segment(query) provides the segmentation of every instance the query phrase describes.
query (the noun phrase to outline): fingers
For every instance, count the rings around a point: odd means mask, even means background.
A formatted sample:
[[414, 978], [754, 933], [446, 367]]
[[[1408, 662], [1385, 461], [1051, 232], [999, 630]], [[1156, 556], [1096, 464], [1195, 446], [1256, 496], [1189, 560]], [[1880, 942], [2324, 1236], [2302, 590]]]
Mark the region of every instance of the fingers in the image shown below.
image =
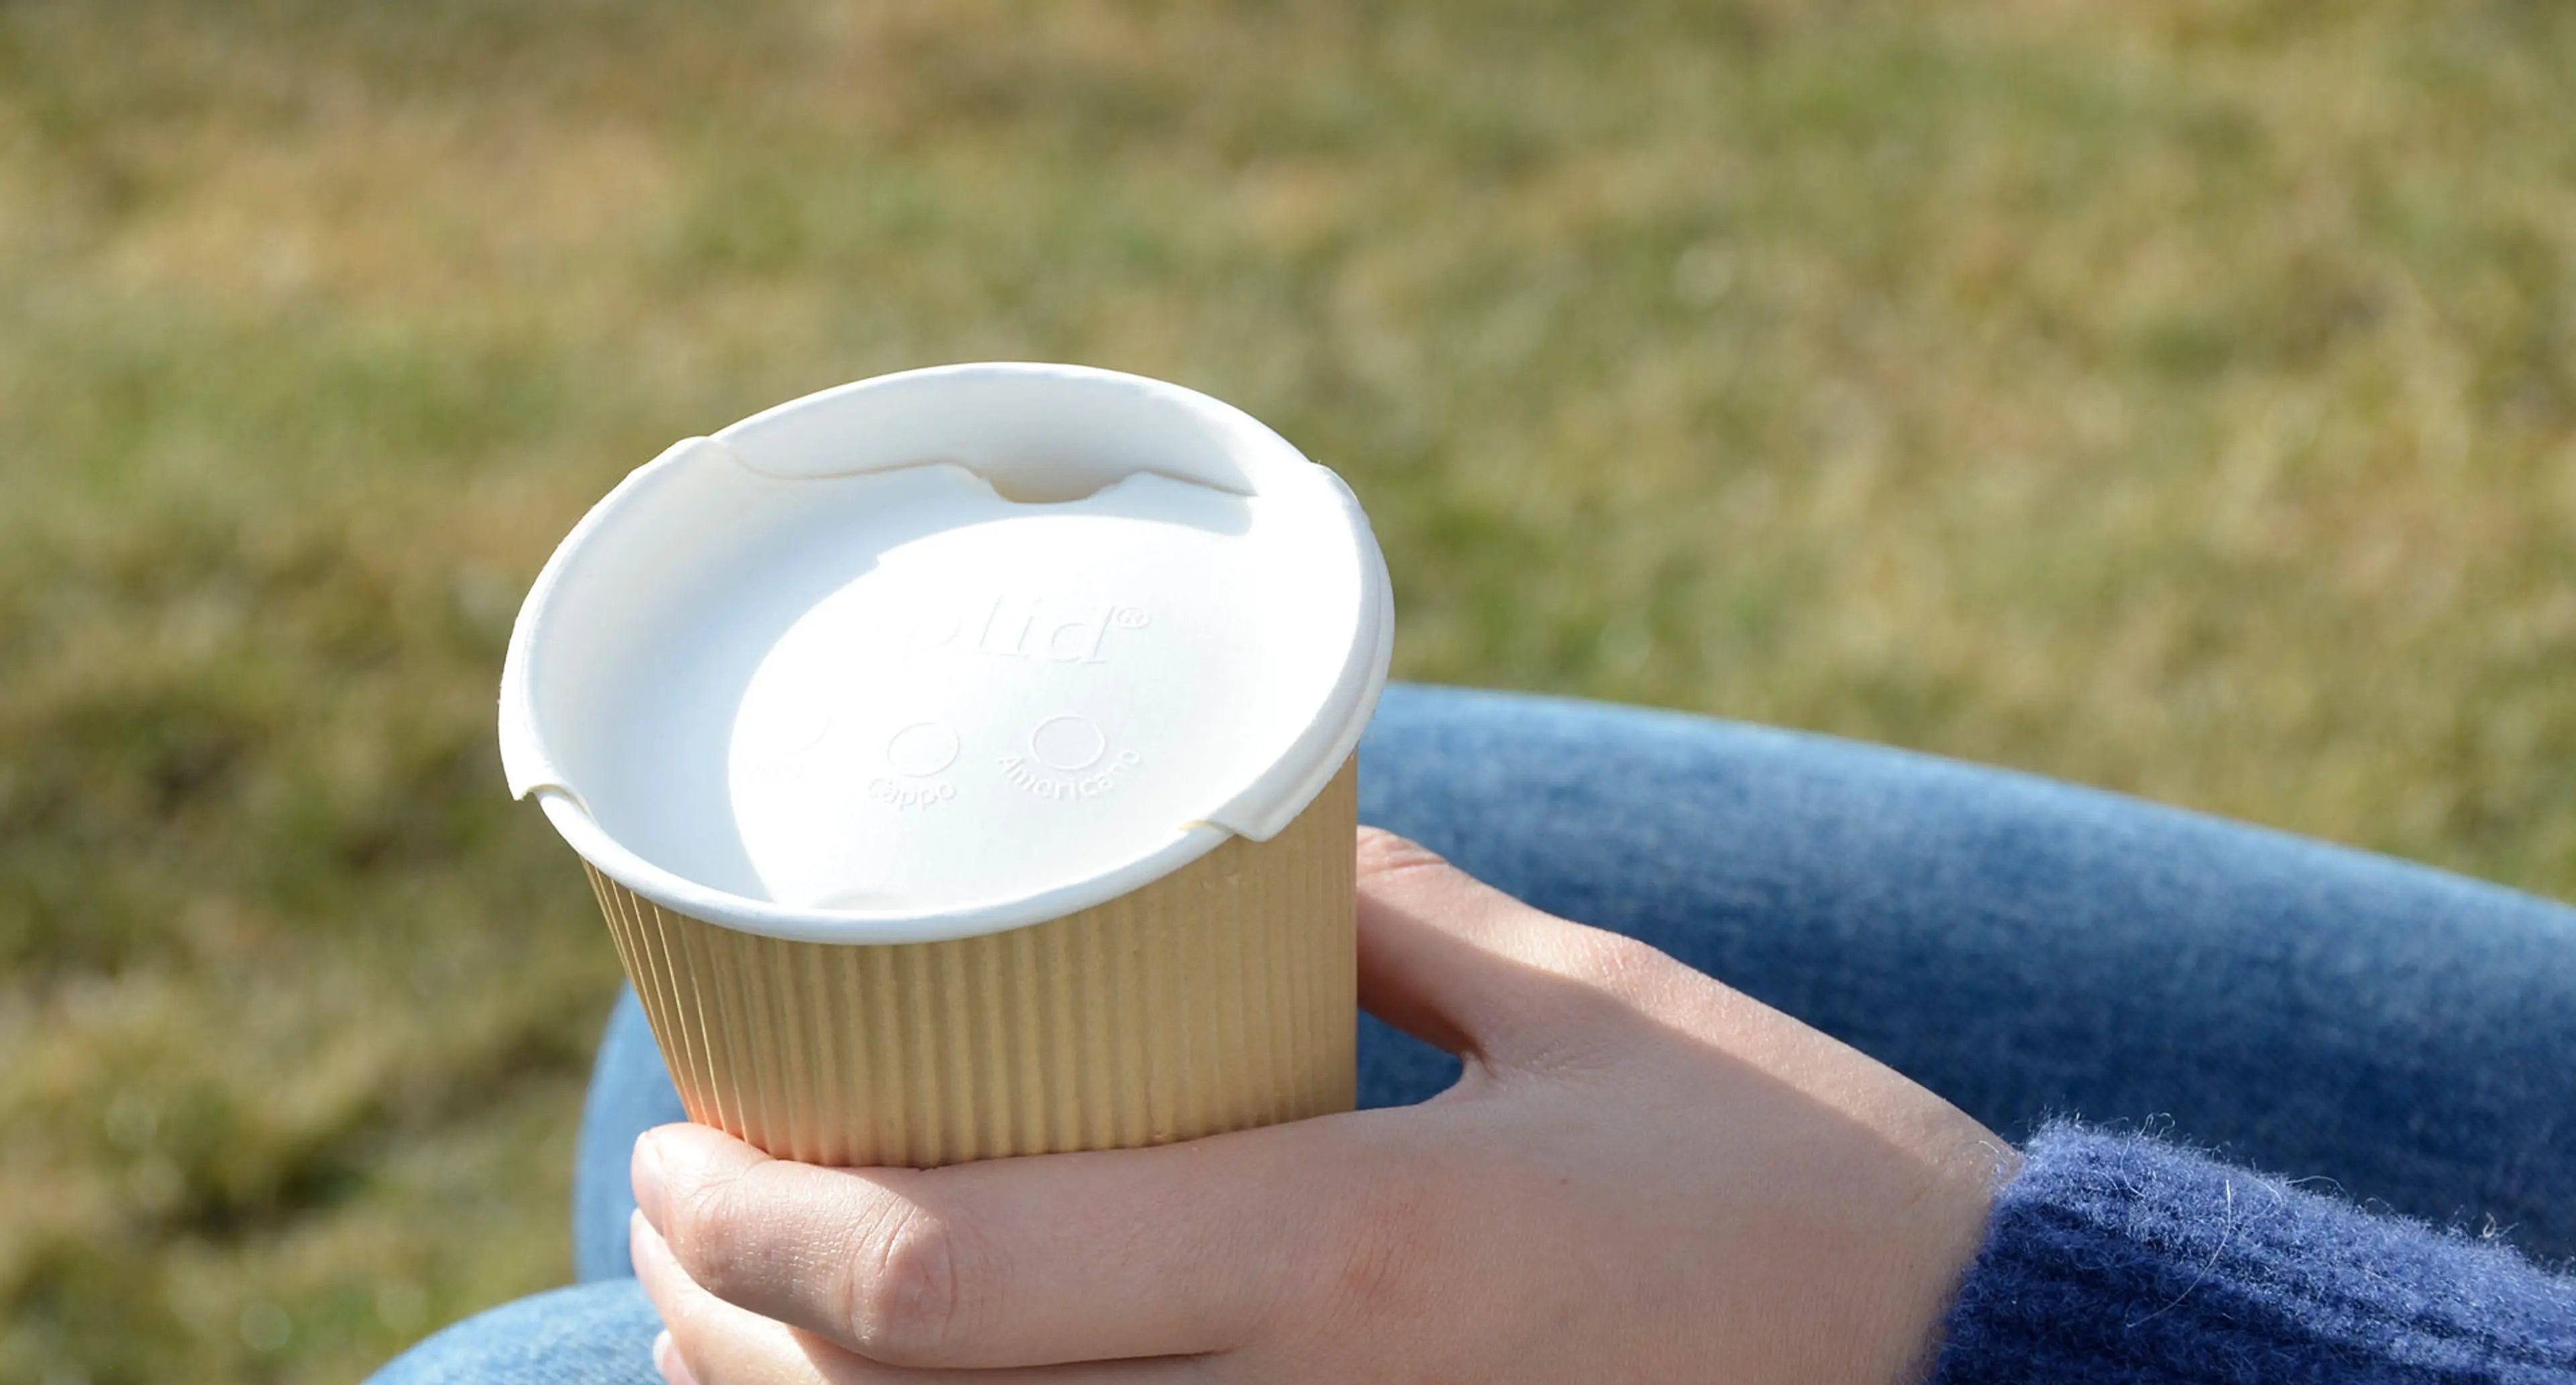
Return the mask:
[[639, 1213], [631, 1223], [630, 1244], [635, 1272], [667, 1328], [654, 1347], [656, 1365], [672, 1385], [1187, 1385], [1208, 1377], [1202, 1363], [1186, 1360], [1153, 1360], [1002, 1370], [919, 1369], [875, 1362], [823, 1340], [720, 1300], [689, 1279], [663, 1239]]
[[650, 1351], [657, 1371], [661, 1373], [667, 1385], [698, 1385], [694, 1375], [678, 1352], [671, 1332], [666, 1328], [657, 1334]]
[[[1420, 1255], [1443, 1217], [1421, 1202], [1399, 1113], [1363, 1113], [1147, 1149], [998, 1160], [928, 1171], [826, 1169], [780, 1161], [704, 1126], [665, 1126], [638, 1141], [634, 1171], [639, 1207], [688, 1281], [737, 1311], [802, 1330], [878, 1366], [931, 1370], [1027, 1368], [1074, 1362], [1214, 1357], [1292, 1325], [1308, 1331], [1318, 1304], [1343, 1300], [1374, 1265]], [[1402, 840], [1371, 832], [1359, 842], [1361, 981], [1364, 1003], [1402, 1027], [1475, 1055], [1488, 1070], [1547, 1067], [1575, 1051], [1597, 1052], [1678, 964], [1636, 944], [1550, 917], [1479, 884]]]
[[[630, 1222], [630, 1254], [636, 1274], [667, 1329], [655, 1346], [656, 1365], [673, 1385], [809, 1385], [859, 1379], [845, 1372], [827, 1370], [829, 1359], [818, 1361], [804, 1338], [785, 1325], [769, 1321], [713, 1297], [689, 1282], [654, 1229], [639, 1214]], [[674, 1371], [671, 1356], [678, 1356], [681, 1368]]]
[[1329, 1120], [1151, 1149], [996, 1160], [931, 1171], [826, 1169], [772, 1159], [724, 1133], [693, 1125], [664, 1126], [639, 1140], [635, 1158], [639, 1207], [696, 1284], [748, 1312], [806, 1329], [878, 1362], [930, 1368], [1002, 1367], [1218, 1352], [1253, 1340], [1305, 1277], [1329, 1274], [1337, 1262], [1336, 1230], [1352, 1221], [1348, 1195], [1324, 1186], [1352, 1156], [1327, 1149], [1338, 1139]]
[[1404, 1031], [1499, 1070], [1547, 1065], [1684, 980], [1700, 977], [1643, 943], [1547, 915], [1463, 873], [1423, 847], [1381, 830], [1363, 827], [1358, 840], [1359, 989], [1362, 1007]]

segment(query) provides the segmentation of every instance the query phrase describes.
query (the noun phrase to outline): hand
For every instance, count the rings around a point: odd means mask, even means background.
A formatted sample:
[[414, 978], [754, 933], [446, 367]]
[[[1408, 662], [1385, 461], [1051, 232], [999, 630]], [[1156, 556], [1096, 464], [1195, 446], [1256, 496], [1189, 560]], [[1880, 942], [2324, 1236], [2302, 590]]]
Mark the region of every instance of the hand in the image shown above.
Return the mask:
[[1926, 1370], [1943, 1310], [1975, 1248], [2010, 1149], [1946, 1102], [1868, 1058], [1636, 942], [1540, 914], [1399, 839], [1364, 830], [1358, 849], [1361, 1000], [1390, 1023], [1463, 1055], [1464, 1077], [1434, 1100], [1147, 1149], [998, 1160], [927, 1171], [826, 1169], [780, 1161], [703, 1126], [667, 1125], [638, 1140], [635, 1267], [667, 1326], [655, 1358], [675, 1385], [897, 1382], [1076, 1385], [1098, 1382], [1708, 1382], [1898, 1385]]

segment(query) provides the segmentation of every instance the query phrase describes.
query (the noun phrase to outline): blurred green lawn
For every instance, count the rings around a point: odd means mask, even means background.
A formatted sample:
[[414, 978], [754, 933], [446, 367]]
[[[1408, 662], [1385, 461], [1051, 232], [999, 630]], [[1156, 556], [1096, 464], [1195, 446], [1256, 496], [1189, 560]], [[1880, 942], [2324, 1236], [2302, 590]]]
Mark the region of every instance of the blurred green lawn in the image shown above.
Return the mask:
[[1348, 476], [1377, 520], [1399, 585], [1402, 674], [1688, 706], [2023, 766], [2415, 857], [2566, 897], [2576, 885], [2576, 8], [2548, 0], [2018, 3], [1091, 3], [171, 3], [0, 1], [0, 1379], [348, 1381], [437, 1323], [565, 1278], [567, 1164], [583, 1069], [616, 969], [572, 858], [501, 786], [490, 722], [503, 638], [523, 584], [585, 505], [667, 442], [816, 387], [898, 367], [969, 358], [1074, 359], [1177, 379], [1239, 403]]

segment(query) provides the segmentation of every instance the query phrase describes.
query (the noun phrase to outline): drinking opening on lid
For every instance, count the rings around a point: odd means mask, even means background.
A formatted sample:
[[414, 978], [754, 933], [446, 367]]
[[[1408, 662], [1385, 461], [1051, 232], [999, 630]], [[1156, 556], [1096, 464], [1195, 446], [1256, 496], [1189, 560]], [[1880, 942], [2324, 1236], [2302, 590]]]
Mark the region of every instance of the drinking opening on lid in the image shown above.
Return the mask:
[[1300, 811], [1349, 755], [1385, 677], [1392, 621], [1383, 563], [1358, 506], [1337, 479], [1240, 411], [1172, 384], [1070, 366], [983, 365], [910, 372], [825, 391], [677, 446], [631, 476], [575, 528], [538, 579], [515, 629], [503, 689], [503, 749], [514, 793], [536, 794], [574, 847], [606, 873], [667, 907], [751, 931], [823, 941], [901, 941], [974, 934], [1057, 916], [1144, 885], [1234, 834], [1268, 837]]

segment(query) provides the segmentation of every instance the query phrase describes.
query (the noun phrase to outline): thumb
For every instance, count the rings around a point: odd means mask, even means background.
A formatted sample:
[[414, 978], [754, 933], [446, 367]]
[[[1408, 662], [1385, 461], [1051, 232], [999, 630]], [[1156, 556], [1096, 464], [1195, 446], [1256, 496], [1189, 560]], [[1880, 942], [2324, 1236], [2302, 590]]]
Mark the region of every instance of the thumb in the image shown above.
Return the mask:
[[1542, 1067], [1623, 1019], [1632, 1019], [1681, 966], [1643, 943], [1548, 915], [1476, 880], [1420, 845], [1376, 828], [1362, 827], [1357, 845], [1359, 995], [1363, 1008], [1401, 1030], [1496, 1070]]

